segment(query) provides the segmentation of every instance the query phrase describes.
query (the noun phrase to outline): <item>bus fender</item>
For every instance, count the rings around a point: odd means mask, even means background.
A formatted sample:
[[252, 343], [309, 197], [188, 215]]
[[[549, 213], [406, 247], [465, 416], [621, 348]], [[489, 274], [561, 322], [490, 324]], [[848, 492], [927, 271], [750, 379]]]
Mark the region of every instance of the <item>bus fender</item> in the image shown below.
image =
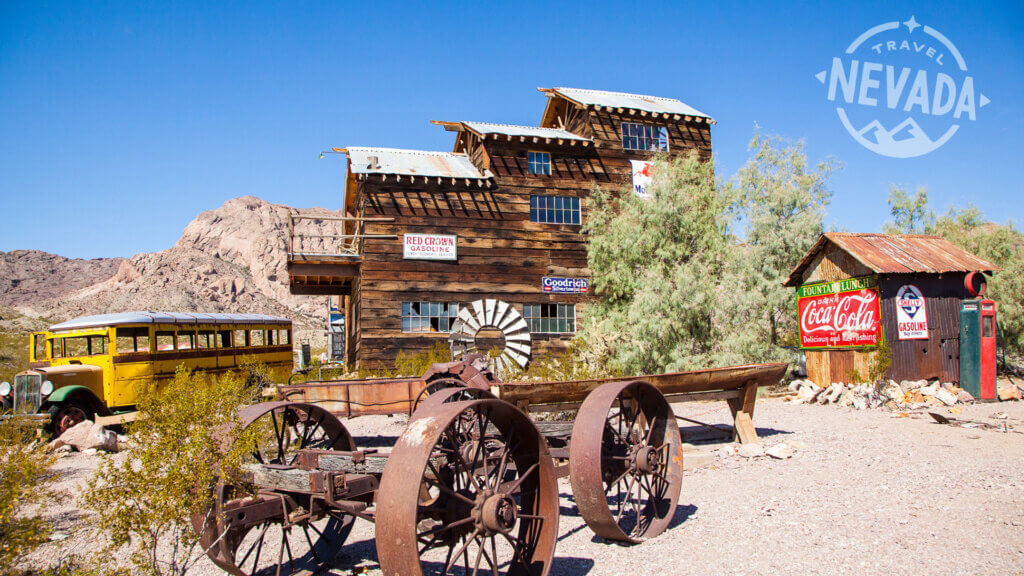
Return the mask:
[[103, 414], [107, 413], [106, 405], [87, 387], [80, 385], [71, 385], [62, 387], [54, 391], [43, 403], [40, 409], [41, 412], [46, 410], [50, 405], [71, 401], [75, 401], [86, 405], [91, 408], [95, 414]]

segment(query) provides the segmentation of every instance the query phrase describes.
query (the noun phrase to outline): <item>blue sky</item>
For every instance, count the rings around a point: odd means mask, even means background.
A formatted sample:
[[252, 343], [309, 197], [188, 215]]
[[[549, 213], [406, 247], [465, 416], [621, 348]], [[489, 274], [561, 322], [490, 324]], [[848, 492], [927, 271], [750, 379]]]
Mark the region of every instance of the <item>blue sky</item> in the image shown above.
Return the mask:
[[[827, 223], [849, 231], [876, 231], [888, 215], [886, 201], [889, 185], [926, 186], [937, 209], [974, 202], [994, 221], [1024, 221], [1024, 5], [1018, 3], [900, 2], [785, 3], [590, 3], [459, 4], [188, 2], [153, 2], [141, 6], [96, 2], [5, 2], [0, 5], [0, 203], [4, 214], [0, 250], [35, 248], [73, 257], [124, 256], [171, 247], [192, 217], [233, 197], [250, 194], [289, 205], [339, 207], [345, 165], [339, 156], [316, 157], [330, 146], [366, 145], [449, 150], [453, 136], [428, 122], [432, 119], [537, 124], [546, 100], [535, 87], [568, 86], [673, 96], [717, 118], [711, 136], [720, 174], [732, 174], [743, 164], [754, 129], [805, 141], [811, 161], [835, 156], [844, 166], [830, 181], [834, 196]], [[845, 131], [815, 74], [827, 68], [855, 37], [876, 24], [911, 18], [943, 33], [961, 51], [978, 90], [992, 100], [944, 146], [919, 158], [892, 159], [867, 151]]]

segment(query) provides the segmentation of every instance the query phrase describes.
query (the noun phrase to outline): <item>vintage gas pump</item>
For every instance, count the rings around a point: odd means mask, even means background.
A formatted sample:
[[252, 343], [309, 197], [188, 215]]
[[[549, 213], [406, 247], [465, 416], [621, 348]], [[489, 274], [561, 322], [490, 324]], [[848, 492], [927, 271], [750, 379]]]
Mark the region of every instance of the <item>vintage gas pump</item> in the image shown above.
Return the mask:
[[987, 299], [962, 300], [960, 314], [960, 330], [959, 341], [960, 363], [960, 387], [979, 399], [993, 401], [996, 397], [996, 317], [995, 302]]

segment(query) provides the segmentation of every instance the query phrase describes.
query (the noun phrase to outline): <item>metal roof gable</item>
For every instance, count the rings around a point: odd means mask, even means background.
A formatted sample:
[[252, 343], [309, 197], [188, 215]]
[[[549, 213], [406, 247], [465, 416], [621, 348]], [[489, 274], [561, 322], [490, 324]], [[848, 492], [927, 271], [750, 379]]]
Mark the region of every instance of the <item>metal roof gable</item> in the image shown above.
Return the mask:
[[831, 242], [850, 255], [866, 267], [879, 274], [942, 273], [979, 271], [991, 273], [1000, 270], [997, 266], [970, 253], [939, 236], [919, 235], [898, 235], [867, 233], [827, 233], [822, 235], [791, 273], [784, 286], [796, 286], [800, 284], [804, 272], [816, 256]]
[[582, 106], [597, 106], [640, 110], [657, 113], [677, 114], [687, 116], [706, 118], [714, 122], [710, 116], [684, 103], [677, 99], [627, 93], [563, 87], [537, 89], [550, 95], [554, 93], [575, 103]]

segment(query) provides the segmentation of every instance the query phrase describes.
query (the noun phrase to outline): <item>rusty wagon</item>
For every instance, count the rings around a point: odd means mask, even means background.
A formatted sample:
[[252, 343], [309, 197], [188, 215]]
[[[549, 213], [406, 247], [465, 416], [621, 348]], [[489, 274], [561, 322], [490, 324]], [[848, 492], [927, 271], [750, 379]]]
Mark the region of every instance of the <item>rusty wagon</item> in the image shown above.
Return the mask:
[[[750, 420], [758, 387], [777, 383], [785, 372], [785, 364], [766, 364], [627, 378], [561, 382], [499, 382], [479, 359], [470, 358], [435, 366], [420, 378], [305, 382], [278, 386], [279, 400], [246, 407], [240, 412], [244, 423], [267, 431], [253, 449], [254, 462], [245, 467], [247, 491], [227, 483], [218, 487], [212, 511], [192, 521], [211, 560], [231, 574], [317, 572], [334, 561], [358, 517], [375, 523], [377, 558], [385, 575], [456, 574], [548, 574], [554, 555], [560, 510], [557, 478], [568, 474], [576, 506], [589, 528], [606, 540], [635, 544], [664, 532], [675, 512], [684, 470], [680, 431], [669, 401], [701, 399], [726, 399], [735, 416], [737, 437], [744, 442], [758, 441]], [[359, 448], [339, 417], [410, 412], [409, 424], [389, 452]], [[579, 408], [574, 422], [533, 422], [528, 411], [565, 409]]]

